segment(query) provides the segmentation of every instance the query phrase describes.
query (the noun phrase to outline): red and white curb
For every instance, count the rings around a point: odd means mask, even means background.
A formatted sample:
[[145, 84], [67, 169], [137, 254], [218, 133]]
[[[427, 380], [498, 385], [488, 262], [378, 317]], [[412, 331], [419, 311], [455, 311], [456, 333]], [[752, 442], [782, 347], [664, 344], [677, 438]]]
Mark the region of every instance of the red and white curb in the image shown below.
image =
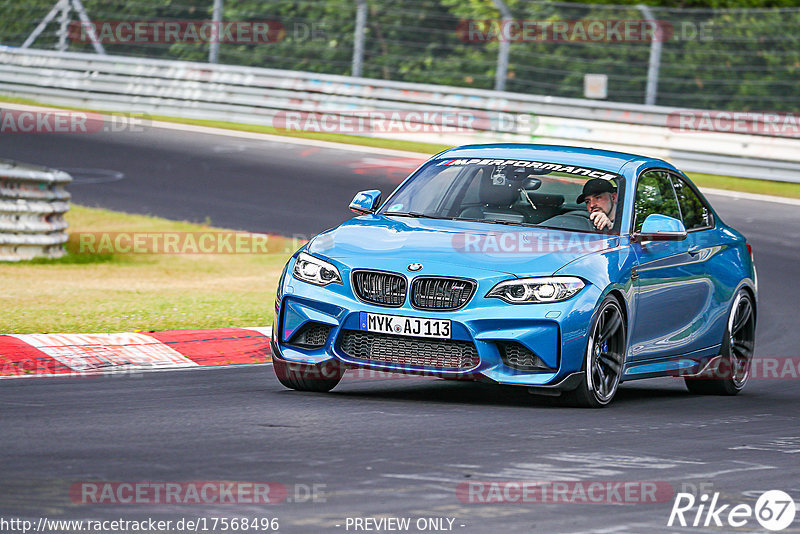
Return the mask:
[[170, 369], [237, 364], [265, 363], [271, 360], [271, 328], [253, 327], [216, 329], [157, 331], [146, 333], [54, 334], [28, 334], [0, 335], [0, 378], [65, 375], [92, 375], [114, 372]]

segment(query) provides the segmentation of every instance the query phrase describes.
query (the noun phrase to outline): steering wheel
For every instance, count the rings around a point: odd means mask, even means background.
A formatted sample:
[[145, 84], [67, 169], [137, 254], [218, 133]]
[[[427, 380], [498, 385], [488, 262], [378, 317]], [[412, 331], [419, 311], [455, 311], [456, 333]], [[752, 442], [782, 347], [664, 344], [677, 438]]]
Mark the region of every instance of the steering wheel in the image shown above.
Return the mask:
[[545, 226], [549, 226], [567, 229], [569, 230], [592, 231], [596, 230], [595, 226], [589, 218], [590, 214], [587, 210], [575, 210], [564, 214], [558, 215], [540, 223]]

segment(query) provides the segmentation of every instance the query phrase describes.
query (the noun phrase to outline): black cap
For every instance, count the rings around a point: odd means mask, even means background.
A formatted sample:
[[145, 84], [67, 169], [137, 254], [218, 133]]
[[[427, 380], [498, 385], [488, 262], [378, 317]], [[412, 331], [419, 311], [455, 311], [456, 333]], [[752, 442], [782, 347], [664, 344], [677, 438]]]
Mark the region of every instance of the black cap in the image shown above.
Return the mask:
[[582, 194], [577, 198], [577, 203], [580, 204], [584, 203], [586, 195], [594, 195], [602, 193], [616, 193], [616, 188], [611, 181], [601, 178], [592, 178], [585, 183], [584, 185]]

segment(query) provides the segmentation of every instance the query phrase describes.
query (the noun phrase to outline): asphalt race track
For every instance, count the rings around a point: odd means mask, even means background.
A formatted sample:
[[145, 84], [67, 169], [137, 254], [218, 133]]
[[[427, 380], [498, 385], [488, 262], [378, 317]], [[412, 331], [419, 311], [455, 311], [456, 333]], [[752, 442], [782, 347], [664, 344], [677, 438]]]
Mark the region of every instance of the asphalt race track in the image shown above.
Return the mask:
[[[658, 502], [616, 504], [554, 503], [483, 503], [460, 499], [456, 489], [473, 481], [649, 481], [669, 484], [674, 492], [719, 494], [719, 504], [754, 504], [762, 491], [780, 489], [800, 501], [800, 376], [797, 369], [799, 340], [800, 210], [797, 206], [709, 197], [723, 218], [747, 235], [756, 255], [760, 287], [757, 359], [794, 359], [795, 374], [779, 379], [752, 379], [740, 397], [690, 397], [680, 380], [664, 379], [624, 384], [611, 408], [599, 411], [564, 408], [520, 390], [427, 379], [346, 379], [330, 394], [299, 393], [283, 389], [267, 366], [165, 372], [91, 379], [23, 379], [0, 381], [0, 518], [165, 519], [227, 517], [278, 517], [281, 532], [349, 532], [347, 518], [409, 517], [454, 519], [451, 530], [467, 533], [513, 532], [572, 533], [745, 532], [764, 531], [753, 517], [745, 527], [667, 527], [673, 496]], [[393, 156], [153, 129], [144, 132], [88, 135], [8, 136], [0, 137], [0, 156], [73, 170], [78, 180], [70, 188], [77, 203], [199, 221], [209, 217], [216, 226], [308, 236], [348, 218], [347, 204], [357, 190], [375, 188], [388, 192], [416, 162]], [[273, 506], [238, 504], [76, 504], [68, 493], [75, 483], [107, 481], [132, 482], [239, 481], [277, 482], [288, 488], [287, 500]], [[800, 512], [793, 525], [782, 532], [800, 532]], [[316, 484], [317, 499], [308, 495]]]
[[76, 179], [69, 187], [75, 203], [203, 223], [208, 216], [216, 227], [294, 235], [313, 235], [348, 218], [353, 214], [346, 208], [359, 190], [379, 188], [389, 193], [420, 160], [362, 152], [353, 152], [299, 145], [151, 128], [143, 132], [131, 132], [60, 135], [3, 135], [0, 139], [0, 157], [65, 169]]

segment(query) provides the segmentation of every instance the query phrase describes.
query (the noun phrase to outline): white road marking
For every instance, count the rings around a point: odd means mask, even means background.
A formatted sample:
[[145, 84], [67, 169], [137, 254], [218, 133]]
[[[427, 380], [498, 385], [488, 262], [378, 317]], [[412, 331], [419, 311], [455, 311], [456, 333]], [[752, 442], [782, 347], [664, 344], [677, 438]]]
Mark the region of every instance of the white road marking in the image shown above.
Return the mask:
[[745, 445], [733, 447], [728, 447], [729, 450], [753, 450], [778, 452], [790, 454], [800, 453], [800, 437], [794, 436], [788, 437], [778, 437], [757, 445]]
[[634, 468], [653, 469], [670, 469], [682, 465], [705, 465], [707, 462], [693, 460], [683, 460], [671, 458], [661, 458], [645, 456], [635, 456], [616, 454], [607, 455], [603, 453], [592, 452], [588, 453], [559, 453], [544, 456], [545, 458], [563, 462], [580, 463], [591, 465], [601, 465], [605, 467], [612, 467], [626, 469]]
[[250, 330], [255, 331], [271, 339], [273, 336], [273, 330], [272, 326], [267, 326], [265, 327], [242, 327], [242, 329]]
[[[752, 464], [751, 462], [750, 467], [737, 467], [713, 472], [699, 473], [683, 475], [678, 479], [671, 479], [669, 480], [692, 479], [712, 479], [715, 477], [726, 474], [734, 473], [738, 473], [746, 471], [767, 470], [776, 469], [777, 467], [768, 465], [758, 464]], [[733, 461], [733, 463], [748, 464], [747, 462]]]

